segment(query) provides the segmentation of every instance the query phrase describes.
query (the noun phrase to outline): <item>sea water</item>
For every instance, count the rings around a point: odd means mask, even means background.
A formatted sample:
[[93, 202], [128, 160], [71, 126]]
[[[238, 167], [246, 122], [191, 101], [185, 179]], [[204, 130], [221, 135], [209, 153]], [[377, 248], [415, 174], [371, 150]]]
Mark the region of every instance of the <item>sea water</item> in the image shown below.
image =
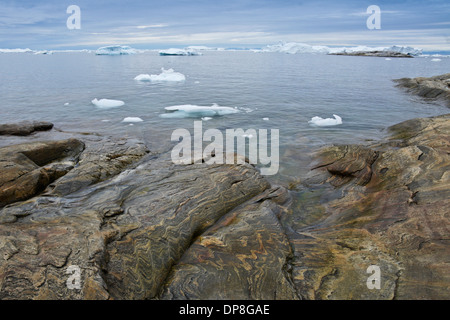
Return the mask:
[[[171, 133], [178, 128], [192, 129], [194, 122], [202, 118], [161, 116], [167, 113], [170, 106], [222, 106], [236, 109], [238, 112], [215, 116], [205, 115], [203, 127], [224, 130], [228, 128], [257, 129], [280, 129], [280, 169], [276, 179], [287, 181], [293, 177], [300, 176], [308, 170], [305, 157], [316, 148], [326, 144], [363, 143], [381, 138], [386, 134], [385, 128], [405, 120], [448, 113], [448, 108], [442, 104], [411, 95], [396, 86], [392, 80], [405, 77], [432, 76], [450, 72], [450, 57], [439, 57], [441, 61], [432, 61], [432, 57], [418, 57], [412, 59], [340, 56], [321, 54], [287, 54], [275, 52], [231, 51], [206, 51], [200, 56], [160, 56], [155, 50], [131, 55], [100, 56], [90, 52], [68, 52], [49, 55], [36, 55], [28, 53], [0, 53], [0, 123], [10, 123], [25, 120], [44, 120], [54, 123], [56, 129], [67, 132], [79, 132], [123, 138], [136, 137], [144, 141], [152, 151], [166, 151], [172, 146]], [[185, 75], [185, 81], [135, 81], [136, 76], [144, 74], [160, 75], [162, 68]], [[334, 113], [342, 118], [342, 124], [326, 127], [314, 126], [307, 122], [314, 117], [333, 118]], [[125, 102], [122, 106], [111, 108], [100, 108], [91, 102], [95, 99], [108, 99]], [[0, 145], [8, 144], [13, 140], [3, 137], [0, 141]], [[143, 120], [134, 122], [122, 121], [127, 118]]]

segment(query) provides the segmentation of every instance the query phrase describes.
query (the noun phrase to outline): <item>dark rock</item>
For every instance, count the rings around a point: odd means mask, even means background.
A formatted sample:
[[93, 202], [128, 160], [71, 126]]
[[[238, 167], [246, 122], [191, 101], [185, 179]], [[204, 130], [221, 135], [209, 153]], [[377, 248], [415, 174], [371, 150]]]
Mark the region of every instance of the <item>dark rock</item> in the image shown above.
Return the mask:
[[450, 73], [445, 74], [427, 78], [422, 77], [414, 78], [405, 78], [393, 80], [401, 87], [408, 89], [408, 91], [421, 97], [436, 100], [442, 100], [450, 107]]
[[0, 135], [9, 135], [26, 136], [31, 134], [37, 131], [47, 131], [53, 129], [53, 124], [48, 122], [40, 121], [35, 121], [31, 122], [29, 121], [26, 121], [13, 124], [0, 124]]
[[67, 173], [76, 163], [80, 154], [84, 150], [84, 145], [80, 140], [72, 139], [59, 141], [31, 143], [0, 148], [0, 208], [11, 203], [28, 199], [43, 191], [50, 183]]

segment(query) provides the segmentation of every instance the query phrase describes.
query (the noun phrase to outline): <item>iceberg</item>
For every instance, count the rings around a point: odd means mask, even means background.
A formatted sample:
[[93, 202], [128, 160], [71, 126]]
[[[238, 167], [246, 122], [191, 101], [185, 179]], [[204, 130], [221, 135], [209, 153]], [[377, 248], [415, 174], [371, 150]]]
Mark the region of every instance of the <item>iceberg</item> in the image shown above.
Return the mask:
[[46, 55], [50, 55], [54, 53], [52, 51], [42, 50], [43, 51], [37, 51], [33, 53], [36, 55], [40, 55], [38, 54]]
[[189, 49], [185, 49], [169, 48], [171, 49], [161, 50], [159, 51], [159, 55], [164, 56], [194, 56], [203, 55], [195, 50]]
[[122, 122], [129, 123], [133, 123], [141, 122], [145, 121], [138, 117], [127, 117], [123, 119]]
[[95, 99], [91, 101], [94, 105], [100, 108], [107, 109], [112, 108], [119, 107], [124, 105], [124, 102], [119, 100], [103, 99], [98, 100], [98, 99], [95, 98]]
[[30, 53], [34, 51], [28, 48], [24, 49], [0, 49], [0, 53]]
[[116, 45], [112, 46], [108, 46], [99, 48], [95, 51], [96, 55], [114, 55], [112, 56], [120, 55], [124, 55], [135, 54], [136, 50], [128, 46], [125, 46]]
[[159, 115], [164, 118], [210, 118], [215, 116], [219, 116], [238, 113], [239, 111], [238, 109], [230, 107], [221, 106], [214, 104], [211, 106], [185, 105], [181, 105], [165, 107], [165, 111], [171, 111], [171, 112]]
[[270, 45], [263, 49], [262, 48], [262, 52], [275, 52], [291, 54], [306, 53], [329, 53], [329, 48], [325, 46], [313, 46], [303, 43], [290, 42], [288, 43], [282, 42], [275, 45]]
[[291, 54], [301, 54], [305, 53], [324, 54], [339, 54], [363, 52], [368, 52], [379, 51], [400, 53], [402, 54], [414, 56], [421, 55], [422, 53], [422, 49], [415, 48], [407, 46], [400, 46], [396, 45], [388, 47], [371, 47], [365, 46], [343, 47], [314, 46], [307, 44], [303, 43], [291, 42], [281, 42], [274, 45], [269, 45], [259, 51], [255, 50], [253, 51], [258, 52], [275, 52]]
[[141, 74], [133, 78], [137, 81], [146, 81], [159, 82], [163, 82], [167, 81], [170, 82], [174, 82], [185, 81], [186, 77], [182, 73], [176, 72], [172, 69], [168, 69], [168, 70], [161, 68], [161, 74], [157, 75]]
[[313, 125], [321, 127], [328, 126], [333, 126], [342, 124], [342, 119], [340, 116], [333, 114], [334, 118], [328, 118], [324, 119], [320, 117], [316, 116], [311, 119], [311, 120], [307, 122]]

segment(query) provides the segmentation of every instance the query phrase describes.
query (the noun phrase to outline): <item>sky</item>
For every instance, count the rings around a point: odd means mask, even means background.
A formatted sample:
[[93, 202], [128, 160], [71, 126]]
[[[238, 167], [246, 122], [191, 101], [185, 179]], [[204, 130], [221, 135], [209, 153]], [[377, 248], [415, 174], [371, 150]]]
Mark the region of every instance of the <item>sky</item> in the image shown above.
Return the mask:
[[[361, 0], [324, 1], [278, 0], [228, 0], [224, 1], [210, 0], [130, 0], [126, 1], [84, 0], [0, 0], [0, 48], [29, 48], [34, 50], [81, 49], [93, 49], [108, 45], [129, 45], [136, 48], [156, 49], [194, 45], [233, 48], [256, 48], [282, 41], [307, 43], [311, 45], [348, 46], [362, 45], [373, 46], [403, 45], [421, 48], [425, 51], [450, 51], [450, 0], [409, 1]], [[380, 8], [380, 29], [369, 29], [366, 22], [371, 15], [366, 9], [373, 4]], [[66, 10], [71, 4], [80, 7], [80, 29], [69, 29], [66, 22], [72, 15]]]

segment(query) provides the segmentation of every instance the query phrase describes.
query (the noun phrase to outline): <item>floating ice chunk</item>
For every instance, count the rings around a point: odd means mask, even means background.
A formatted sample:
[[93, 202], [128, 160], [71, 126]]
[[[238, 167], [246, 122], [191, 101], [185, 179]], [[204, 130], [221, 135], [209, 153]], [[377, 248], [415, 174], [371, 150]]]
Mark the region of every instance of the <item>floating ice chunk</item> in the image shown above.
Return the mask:
[[388, 61], [393, 60], [391, 58], [387, 58], [384, 60]]
[[168, 49], [159, 51], [159, 54], [162, 56], [193, 56], [202, 55], [202, 53], [200, 53], [195, 50], [189, 49], [185, 49], [172, 48]]
[[316, 116], [311, 119], [311, 120], [307, 122], [313, 125], [321, 127], [326, 126], [333, 126], [342, 124], [342, 119], [340, 116], [333, 114], [334, 118], [328, 118], [324, 119], [320, 117]]
[[212, 119], [212, 117], [203, 117], [201, 118], [203, 121], [207, 121]]
[[128, 46], [124, 46], [116, 45], [114, 46], [110, 46], [102, 47], [96, 50], [96, 55], [124, 55], [135, 54], [136, 50]]
[[158, 75], [141, 74], [135, 77], [135, 80], [140, 81], [164, 82], [176, 82], [185, 81], [186, 77], [182, 73], [176, 72], [172, 69], [164, 70], [166, 69], [162, 68], [162, 73]]
[[69, 104], [67, 101], [65, 104], [64, 102], [64, 106], [68, 106]]
[[269, 121], [269, 119], [270, 118], [266, 117], [262, 119], [265, 121]]
[[161, 114], [160, 117], [167, 118], [194, 118], [211, 117], [237, 113], [240, 111], [235, 108], [221, 106], [214, 104], [211, 106], [185, 105], [172, 106], [164, 108], [167, 111], [173, 111], [169, 113]]
[[128, 123], [132, 123], [143, 122], [144, 120], [138, 117], [127, 117], [123, 119], [122, 122]]
[[105, 109], [119, 107], [124, 105], [124, 102], [119, 100], [103, 99], [97, 100], [95, 97], [95, 99], [91, 101], [94, 105], [100, 108], [104, 108]]
[[434, 58], [430, 60], [433, 62], [438, 62], [442, 60], [438, 58]]

